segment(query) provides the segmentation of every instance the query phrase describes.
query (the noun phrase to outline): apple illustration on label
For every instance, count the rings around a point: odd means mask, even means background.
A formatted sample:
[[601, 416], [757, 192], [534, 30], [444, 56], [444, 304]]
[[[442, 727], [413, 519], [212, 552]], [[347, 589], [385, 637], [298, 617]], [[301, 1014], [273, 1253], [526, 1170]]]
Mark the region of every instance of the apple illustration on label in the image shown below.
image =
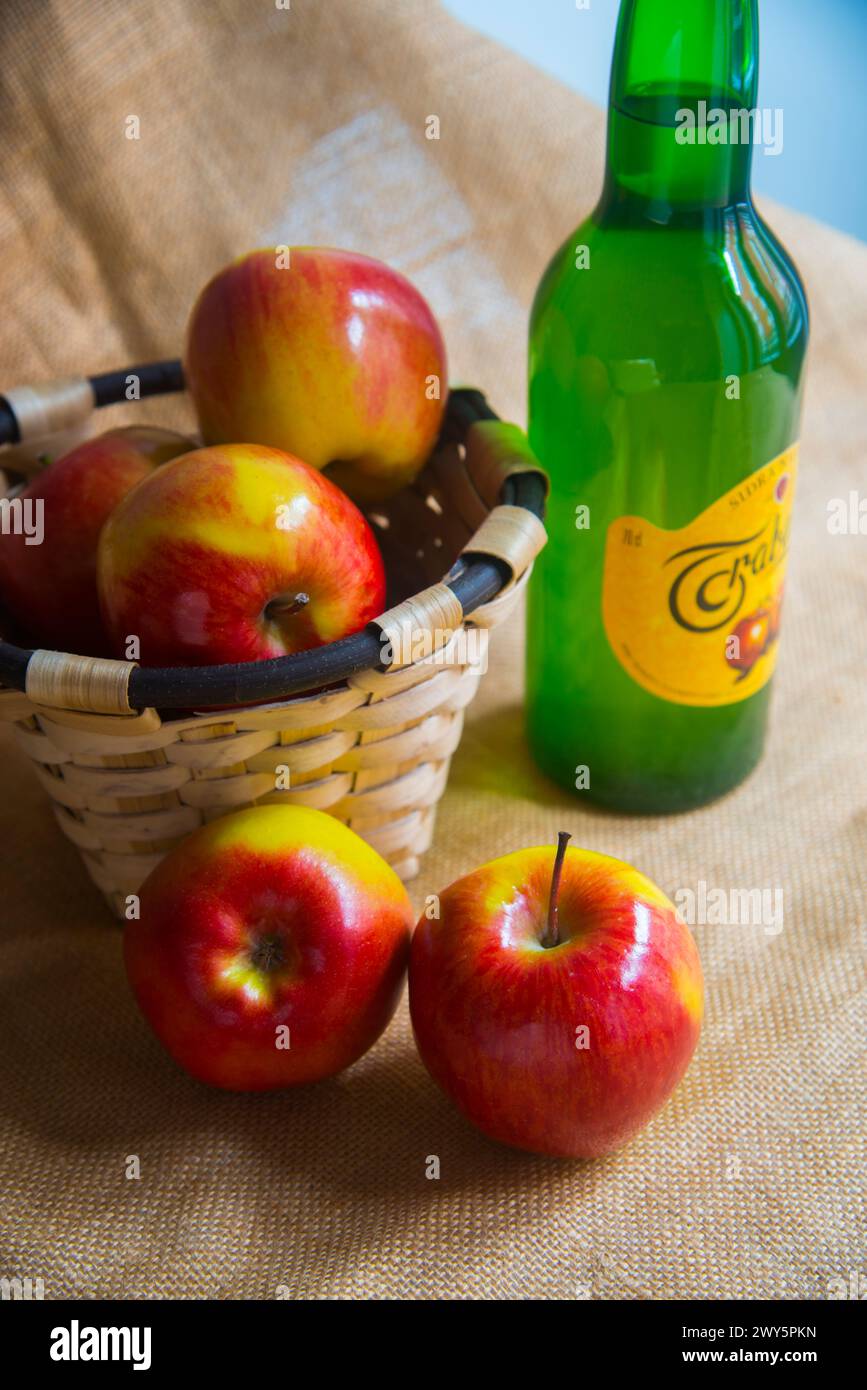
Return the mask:
[[439, 898], [439, 919], [420, 918], [413, 937], [409, 973], [410, 1010], [418, 1048], [429, 1073], [464, 1114], [488, 1136], [513, 1146], [548, 1155], [593, 1158], [617, 1149], [646, 1124], [668, 1098], [686, 1070], [699, 1037], [703, 1003], [702, 973], [694, 940], [669, 899], [646, 877], [617, 859], [565, 845], [570, 836], [562, 832], [557, 849], [531, 848], [499, 858], [452, 884]]
[[773, 639], [772, 632], [772, 616], [767, 610], [760, 610], [741, 620], [734, 628], [727, 642], [732, 645], [728, 648], [726, 659], [729, 665], [746, 676], [765, 652]]
[[101, 621], [97, 587], [97, 546], [103, 524], [124, 495], [162, 464], [194, 447], [192, 440], [170, 431], [142, 425], [108, 431], [83, 443], [38, 474], [20, 494], [35, 520], [37, 506], [41, 514], [42, 537], [29, 539], [23, 531], [0, 535], [0, 589], [4, 603], [28, 640], [48, 648], [87, 655], [110, 655], [110, 647]]
[[184, 840], [153, 870], [139, 892], [139, 917], [125, 923], [124, 950], [127, 975], [142, 1013], [167, 1050], [191, 1076], [216, 1086], [237, 1091], [260, 1091], [317, 1081], [347, 1068], [372, 1046], [393, 1016], [403, 985], [413, 913], [405, 888], [392, 868], [354, 832], [324, 812], [269, 804], [213, 821]]
[[120, 504], [104, 527], [99, 547], [98, 580], [104, 620], [117, 656], [124, 656], [129, 636], [138, 637], [142, 664], [171, 666], [247, 662], [290, 654], [328, 643], [357, 631], [382, 612], [385, 599], [384, 565], [371, 529], [353, 501], [312, 467], [278, 450], [256, 445], [228, 445], [191, 451], [155, 472]]
[[206, 444], [244, 441], [276, 446], [323, 470], [359, 503], [366, 504], [388, 497], [413, 480], [429, 456], [440, 429], [447, 390], [447, 366], [442, 336], [428, 304], [406, 278], [374, 258], [338, 249], [298, 247], [255, 250], [224, 268], [203, 288], [189, 319], [183, 369]]

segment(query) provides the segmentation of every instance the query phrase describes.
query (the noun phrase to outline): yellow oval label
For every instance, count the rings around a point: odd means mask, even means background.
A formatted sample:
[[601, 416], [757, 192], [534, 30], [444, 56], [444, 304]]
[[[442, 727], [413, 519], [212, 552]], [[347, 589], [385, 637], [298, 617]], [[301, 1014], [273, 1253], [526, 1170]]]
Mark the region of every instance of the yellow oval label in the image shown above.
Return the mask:
[[798, 445], [748, 477], [679, 531], [666, 531], [640, 517], [626, 516], [613, 520], [607, 532], [603, 580], [603, 620], [608, 640], [620, 664], [639, 685], [671, 703], [714, 707], [750, 698], [771, 679], [776, 662], [791, 512], [797, 471]]

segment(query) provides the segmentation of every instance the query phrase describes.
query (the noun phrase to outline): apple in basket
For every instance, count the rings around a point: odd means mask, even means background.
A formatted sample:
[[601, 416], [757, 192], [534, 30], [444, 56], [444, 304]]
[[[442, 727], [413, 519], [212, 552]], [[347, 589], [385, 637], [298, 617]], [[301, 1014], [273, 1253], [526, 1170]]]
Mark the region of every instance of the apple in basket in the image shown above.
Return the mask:
[[357, 631], [383, 611], [385, 592], [384, 566], [372, 530], [353, 502], [336, 486], [305, 463], [271, 447], [234, 444], [191, 451], [156, 472], [125, 498], [104, 527], [99, 547], [98, 580], [104, 620], [118, 657], [126, 655], [130, 637], [138, 637], [141, 663], [160, 666], [245, 662], [282, 656], [326, 644]]
[[296, 807], [268, 806], [242, 811], [210, 823], [181, 843], [153, 870], [140, 891], [140, 917], [125, 924], [124, 949], [128, 978], [143, 1014], [172, 1057], [195, 1078], [230, 1090], [259, 1091], [315, 1081], [333, 1075], [353, 1063], [374, 1043], [392, 1017], [402, 989], [413, 916], [407, 892], [393, 870], [358, 835], [324, 812]]
[[36, 476], [20, 495], [22, 527], [0, 535], [0, 595], [26, 640], [53, 649], [89, 655], [109, 655], [109, 645], [101, 623], [96, 574], [98, 541], [104, 522], [124, 495], [163, 463], [193, 448], [191, 440], [173, 432], [144, 425], [108, 431], [79, 445]]
[[615, 1149], [642, 1128], [667, 1099], [686, 1070], [699, 1036], [703, 993], [700, 963], [693, 939], [666, 896], [639, 872], [614, 858], [567, 846], [564, 832], [557, 849], [535, 847], [499, 858], [452, 884], [440, 897], [439, 919], [422, 918], [413, 935], [409, 979], [410, 1006], [417, 1045], [430, 1074], [470, 1120], [491, 1137], [517, 1147], [555, 1156], [596, 1157]]
[[447, 367], [443, 339], [429, 306], [407, 279], [381, 262], [359, 254], [334, 249], [301, 247], [256, 250], [224, 268], [202, 290], [190, 316], [183, 367], [205, 444], [246, 440], [282, 448], [328, 474], [362, 505], [396, 493], [419, 473], [439, 434], [447, 388]]

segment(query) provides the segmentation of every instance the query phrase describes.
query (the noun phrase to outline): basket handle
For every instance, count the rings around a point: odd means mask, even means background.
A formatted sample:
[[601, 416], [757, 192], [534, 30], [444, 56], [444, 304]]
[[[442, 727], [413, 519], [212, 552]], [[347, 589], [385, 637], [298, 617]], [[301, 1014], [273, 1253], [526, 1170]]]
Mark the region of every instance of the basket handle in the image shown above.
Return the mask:
[[0, 442], [21, 443], [37, 440], [44, 440], [84, 423], [94, 410], [96, 402], [91, 381], [85, 377], [66, 377], [36, 386], [22, 386], [6, 391], [3, 400], [12, 420], [5, 419]]
[[32, 654], [26, 668], [25, 693], [35, 705], [103, 714], [131, 716], [137, 713], [129, 703], [129, 684], [132, 673], [139, 663], [105, 658], [96, 658], [38, 648]]
[[[466, 468], [483, 501], [493, 508], [461, 551], [461, 557], [446, 579], [456, 576], [470, 556], [501, 561], [510, 575], [498, 594], [498, 600], [522, 578], [546, 543], [548, 535], [540, 518], [525, 507], [495, 501], [502, 496], [508, 479], [518, 474], [533, 474], [540, 478], [545, 496], [549, 488], [548, 480], [520, 428], [495, 418], [477, 419], [467, 430], [464, 442]], [[379, 629], [383, 639], [382, 664], [387, 671], [399, 669], [416, 660], [419, 649], [434, 651], [446, 646], [464, 619], [464, 608], [446, 581], [428, 588], [384, 613], [370, 625]]]
[[495, 417], [476, 419], [465, 432], [465, 461], [467, 469], [477, 490], [489, 509], [495, 509], [502, 500], [506, 481], [518, 475], [531, 474], [540, 479], [546, 499], [550, 489], [549, 479], [531, 448], [526, 434], [516, 425]]
[[[472, 388], [455, 388], [449, 394], [439, 445], [463, 445], [476, 491], [492, 510], [444, 581], [410, 600], [411, 613], [394, 610], [359, 632], [321, 648], [257, 662], [195, 667], [147, 668], [134, 663], [39, 650], [34, 652], [0, 640], [0, 683], [26, 692], [35, 705], [127, 717], [143, 709], [178, 709], [227, 707], [280, 699], [340, 680], [369, 667], [382, 667], [384, 625], [398, 638], [408, 629], [446, 633], [516, 583], [544, 542], [544, 529], [538, 518], [543, 514], [547, 480], [519, 428], [499, 422], [482, 393]], [[122, 401], [130, 375], [137, 377], [140, 398], [184, 389], [182, 364], [175, 358], [93, 376], [72, 390], [81, 410], [86, 399], [97, 407]], [[21, 390], [0, 397], [0, 444], [21, 442], [22, 432], [11, 399], [21, 408]], [[522, 513], [520, 526], [512, 513]]]
[[548, 540], [546, 530], [540, 519], [523, 507], [501, 503], [493, 509], [461, 552], [463, 556], [479, 555], [501, 560], [510, 568], [512, 578], [506, 588], [518, 581], [533, 562]]
[[381, 666], [386, 672], [400, 669], [417, 661], [420, 646], [426, 648], [426, 655], [446, 646], [463, 621], [463, 606], [452, 589], [440, 581], [390, 609], [371, 622], [370, 627], [379, 630], [382, 639]]
[[0, 446], [38, 442], [48, 446], [53, 436], [85, 423], [96, 408], [130, 399], [126, 394], [130, 382], [136, 381], [138, 399], [183, 390], [184, 383], [181, 362], [175, 359], [138, 365], [85, 377], [67, 377], [36, 385], [25, 385], [5, 391], [0, 397]]

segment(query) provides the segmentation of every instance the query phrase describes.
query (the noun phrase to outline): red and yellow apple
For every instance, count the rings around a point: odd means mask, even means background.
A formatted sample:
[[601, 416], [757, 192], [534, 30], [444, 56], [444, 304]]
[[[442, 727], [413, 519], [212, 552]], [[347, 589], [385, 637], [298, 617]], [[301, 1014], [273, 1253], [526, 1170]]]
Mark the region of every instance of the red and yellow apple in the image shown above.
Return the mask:
[[223, 269], [203, 289], [191, 313], [183, 367], [205, 444], [242, 440], [279, 447], [323, 471], [363, 505], [387, 497], [411, 481], [425, 463], [439, 432], [447, 389], [446, 355], [439, 328], [426, 301], [404, 276], [369, 257], [337, 249], [303, 248], [254, 250]]
[[0, 535], [0, 592], [9, 611], [29, 641], [45, 647], [90, 655], [109, 655], [109, 646], [100, 618], [96, 573], [98, 539], [105, 521], [123, 497], [158, 466], [193, 447], [191, 440], [173, 432], [142, 425], [112, 430], [86, 441], [45, 469], [22, 491], [21, 501], [40, 508], [42, 519], [42, 539], [32, 544], [23, 531]]
[[384, 608], [385, 589], [383, 563], [370, 526], [350, 499], [316, 470], [283, 452], [257, 445], [228, 445], [192, 451], [161, 468], [125, 498], [105, 525], [99, 546], [98, 579], [104, 621], [118, 657], [125, 654], [129, 637], [137, 636], [142, 664], [171, 665], [243, 662], [277, 657], [328, 643], [361, 629]]
[[239, 812], [209, 824], [185, 840], [154, 869], [139, 892], [139, 916], [125, 925], [124, 952], [129, 981], [144, 1016], [169, 1053], [193, 1078], [237, 1091], [260, 1091], [317, 1081], [348, 1067], [375, 1043], [394, 1013], [403, 985], [412, 919], [409, 896], [395, 873], [358, 835], [330, 816], [315, 810], [274, 805]]
[[452, 884], [439, 898], [439, 919], [422, 916], [413, 935], [409, 979], [410, 1006], [417, 1045], [429, 1073], [461, 1111], [488, 1136], [516, 1147], [549, 1155], [592, 1158], [618, 1148], [649, 1121], [684, 1075], [698, 1039], [702, 1015], [702, 975], [695, 943], [667, 897], [641, 873], [614, 858], [565, 845], [565, 834], [556, 850], [535, 847], [501, 857]]

